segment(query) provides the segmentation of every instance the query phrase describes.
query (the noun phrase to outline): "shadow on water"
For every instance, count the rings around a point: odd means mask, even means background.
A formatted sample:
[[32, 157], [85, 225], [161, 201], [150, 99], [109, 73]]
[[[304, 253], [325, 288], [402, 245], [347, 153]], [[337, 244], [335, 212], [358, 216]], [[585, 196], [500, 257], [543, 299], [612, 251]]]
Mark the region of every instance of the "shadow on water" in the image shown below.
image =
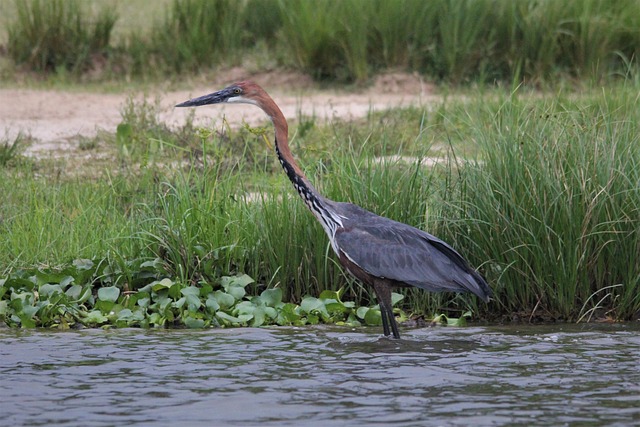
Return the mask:
[[380, 337], [378, 329], [326, 327], [308, 328], [221, 329], [200, 331], [90, 330], [75, 332], [32, 331], [0, 329], [0, 407], [5, 425], [56, 426], [186, 425], [190, 426], [383, 425], [405, 426], [428, 425], [631, 425], [640, 418], [640, 328], [638, 324], [612, 325], [565, 325], [411, 329], [403, 331], [402, 341]]

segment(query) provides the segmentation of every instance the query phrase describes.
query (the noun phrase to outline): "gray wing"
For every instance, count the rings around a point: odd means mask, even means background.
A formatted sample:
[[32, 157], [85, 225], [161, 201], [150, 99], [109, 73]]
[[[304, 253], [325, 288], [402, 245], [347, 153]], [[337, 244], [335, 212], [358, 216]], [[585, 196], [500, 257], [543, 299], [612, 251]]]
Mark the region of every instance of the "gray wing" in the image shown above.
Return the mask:
[[353, 205], [349, 215], [341, 228], [336, 231], [335, 238], [338, 249], [365, 271], [377, 277], [386, 278], [431, 291], [471, 292], [486, 300], [491, 296], [491, 291], [484, 279], [470, 267], [461, 255], [445, 242], [423, 231], [402, 223], [379, 216]]

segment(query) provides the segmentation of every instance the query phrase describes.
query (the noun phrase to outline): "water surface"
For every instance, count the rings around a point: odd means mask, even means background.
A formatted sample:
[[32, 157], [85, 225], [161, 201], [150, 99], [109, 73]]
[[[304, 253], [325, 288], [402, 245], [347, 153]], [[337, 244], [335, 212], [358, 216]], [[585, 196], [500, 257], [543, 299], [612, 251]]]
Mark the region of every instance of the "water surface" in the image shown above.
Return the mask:
[[471, 426], [557, 426], [640, 425], [640, 324], [613, 325], [565, 325], [455, 328], [447, 327], [405, 330], [400, 341], [380, 337], [378, 329], [319, 328], [225, 329], [198, 331], [159, 331], [132, 329], [59, 332], [55, 331], [0, 329], [0, 425], [19, 426], [382, 426]]

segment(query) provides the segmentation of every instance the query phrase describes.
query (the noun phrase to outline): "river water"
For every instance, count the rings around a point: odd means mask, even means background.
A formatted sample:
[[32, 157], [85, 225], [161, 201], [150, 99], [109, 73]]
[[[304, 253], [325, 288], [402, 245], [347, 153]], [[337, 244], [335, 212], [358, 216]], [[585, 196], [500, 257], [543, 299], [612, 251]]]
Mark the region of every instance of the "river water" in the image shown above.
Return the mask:
[[639, 323], [608, 325], [566, 325], [404, 329], [402, 341], [381, 338], [379, 328], [245, 328], [196, 331], [180, 330], [163, 331], [131, 329], [61, 332], [37, 330], [0, 329], [0, 426], [378, 426], [621, 426], [640, 425], [640, 327]]

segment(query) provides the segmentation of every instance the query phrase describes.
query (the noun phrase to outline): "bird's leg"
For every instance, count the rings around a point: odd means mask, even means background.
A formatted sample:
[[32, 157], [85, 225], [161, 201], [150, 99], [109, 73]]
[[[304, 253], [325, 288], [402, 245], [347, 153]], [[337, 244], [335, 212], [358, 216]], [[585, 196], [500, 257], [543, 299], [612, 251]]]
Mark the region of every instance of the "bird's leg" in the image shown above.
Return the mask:
[[395, 317], [393, 313], [393, 309], [390, 305], [388, 308], [388, 312], [389, 320], [391, 324], [391, 328], [395, 339], [400, 339], [400, 336], [397, 324]]
[[391, 288], [386, 283], [377, 281], [373, 285], [380, 306], [384, 335], [386, 336], [390, 335], [390, 325], [394, 338], [399, 339], [400, 337], [391, 302]]
[[385, 308], [380, 301], [380, 306], [381, 316], [383, 327], [383, 331], [385, 336], [389, 336], [390, 335], [389, 324], [387, 318], [387, 313]]

